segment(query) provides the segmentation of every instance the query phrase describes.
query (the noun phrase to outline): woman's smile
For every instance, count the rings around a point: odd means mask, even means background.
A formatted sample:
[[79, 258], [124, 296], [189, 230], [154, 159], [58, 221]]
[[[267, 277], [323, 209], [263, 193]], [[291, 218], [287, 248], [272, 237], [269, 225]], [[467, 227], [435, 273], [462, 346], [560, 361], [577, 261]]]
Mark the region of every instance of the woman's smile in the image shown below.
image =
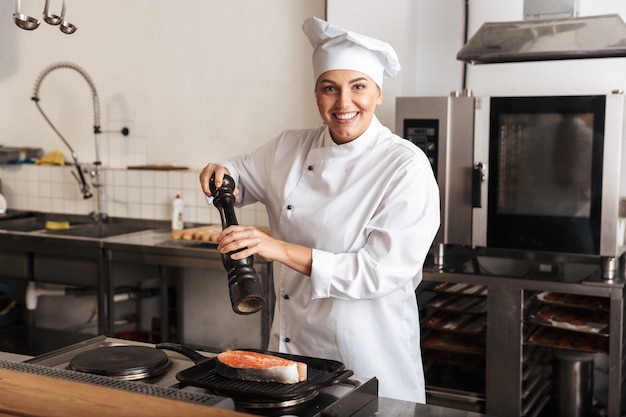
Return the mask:
[[340, 120], [345, 121], [349, 121], [353, 119], [357, 116], [358, 112], [350, 112], [348, 113], [336, 113], [335, 116]]

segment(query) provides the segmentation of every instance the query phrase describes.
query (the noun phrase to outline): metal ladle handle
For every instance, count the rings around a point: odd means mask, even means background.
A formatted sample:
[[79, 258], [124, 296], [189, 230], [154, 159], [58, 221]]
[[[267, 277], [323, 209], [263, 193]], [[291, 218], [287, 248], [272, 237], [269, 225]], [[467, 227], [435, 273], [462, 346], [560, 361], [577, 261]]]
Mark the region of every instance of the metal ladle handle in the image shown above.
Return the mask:
[[67, 0], [63, 0], [62, 7], [62, 9], [60, 19], [61, 20], [60, 25], [60, 29], [63, 33], [68, 34], [73, 34], [77, 29], [77, 27], [71, 23], [66, 20], [65, 17], [67, 5]]
[[45, 0], [45, 2], [43, 14], [43, 18], [45, 22], [51, 25], [59, 25], [62, 21], [61, 17], [55, 14], [49, 12], [49, 0]]

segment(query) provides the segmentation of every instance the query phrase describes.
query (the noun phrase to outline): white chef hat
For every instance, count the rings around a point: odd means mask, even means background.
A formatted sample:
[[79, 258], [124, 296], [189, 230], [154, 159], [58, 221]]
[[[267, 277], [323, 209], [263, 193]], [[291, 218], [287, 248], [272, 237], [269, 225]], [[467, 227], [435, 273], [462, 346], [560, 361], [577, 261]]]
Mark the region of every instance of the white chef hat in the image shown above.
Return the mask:
[[316, 82], [321, 74], [327, 71], [337, 69], [353, 70], [361, 72], [369, 76], [382, 88], [383, 78], [395, 76], [401, 69], [396, 52], [388, 43], [364, 35], [349, 31], [341, 27], [329, 23], [316, 17], [312, 17], [304, 21], [302, 28], [314, 48], [313, 59], [314, 78]]

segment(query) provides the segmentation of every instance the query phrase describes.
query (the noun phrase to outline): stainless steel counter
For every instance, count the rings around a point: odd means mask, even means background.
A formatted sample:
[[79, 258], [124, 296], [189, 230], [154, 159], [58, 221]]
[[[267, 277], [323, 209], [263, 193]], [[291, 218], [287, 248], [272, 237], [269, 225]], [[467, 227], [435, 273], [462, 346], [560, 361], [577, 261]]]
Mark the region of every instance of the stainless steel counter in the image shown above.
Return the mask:
[[[172, 266], [197, 267], [215, 267], [223, 270], [221, 255], [216, 249], [218, 243], [193, 240], [172, 239], [169, 228], [160, 228], [110, 237], [102, 240], [102, 247], [113, 252], [116, 259], [151, 263], [166, 264]], [[268, 261], [255, 255], [255, 264], [264, 264]], [[184, 261], [179, 259], [183, 257]]]
[[0, 350], [0, 360], [6, 360], [18, 362], [21, 362], [30, 358], [32, 357], [30, 356], [21, 354], [17, 354], [8, 352], [1, 352]]
[[[78, 246], [83, 249], [88, 248], [108, 249], [118, 251], [117, 255], [123, 257], [122, 251], [128, 251], [130, 259], [141, 261], [149, 261], [151, 256], [158, 256], [173, 265], [181, 263], [174, 258], [182, 256], [186, 257], [187, 263], [191, 257], [205, 260], [197, 265], [203, 267], [208, 265], [222, 267], [220, 254], [215, 251], [216, 243], [197, 241], [176, 240], [172, 239], [168, 222], [137, 219], [112, 218], [104, 225], [115, 226], [123, 226], [129, 229], [126, 233], [105, 237], [99, 237], [93, 233], [81, 234], [78, 229], [93, 222], [88, 216], [68, 215], [53, 215], [42, 213], [32, 213], [29, 218], [13, 219], [22, 222], [26, 221], [25, 225], [20, 224], [9, 226], [11, 220], [0, 221], [0, 250], [23, 251], [31, 252], [50, 251], [52, 247]], [[76, 226], [78, 234], [69, 230], [53, 231], [44, 230], [43, 222], [48, 218], [55, 219], [64, 219]], [[201, 225], [188, 224], [189, 228]], [[132, 229], [143, 229], [143, 231], [136, 231]], [[186, 262], [184, 266], [189, 266]]]
[[412, 403], [383, 397], [378, 398], [378, 408], [376, 412], [368, 415], [372, 417], [376, 416], [381, 417], [487, 417], [489, 415], [472, 412], [448, 408], [433, 405]]
[[[174, 266], [223, 269], [221, 255], [216, 251], [217, 243], [188, 240], [173, 240], [169, 229], [156, 229], [102, 239], [102, 247], [111, 253], [111, 260], [118, 261], [134, 262]], [[258, 262], [264, 262], [259, 259], [254, 259]]]

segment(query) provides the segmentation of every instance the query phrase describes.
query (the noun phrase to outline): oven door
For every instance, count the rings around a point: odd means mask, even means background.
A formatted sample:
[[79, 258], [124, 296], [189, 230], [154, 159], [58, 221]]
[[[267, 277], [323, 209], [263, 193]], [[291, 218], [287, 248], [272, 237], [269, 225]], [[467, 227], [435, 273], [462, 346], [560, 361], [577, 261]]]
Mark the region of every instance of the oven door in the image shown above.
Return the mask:
[[618, 256], [623, 250], [623, 233], [619, 225], [620, 176], [623, 171], [623, 94], [572, 96], [485, 97], [477, 99], [474, 144], [474, 165], [482, 168], [482, 181], [477, 186], [480, 201], [473, 210], [472, 243], [475, 247], [590, 256]]

